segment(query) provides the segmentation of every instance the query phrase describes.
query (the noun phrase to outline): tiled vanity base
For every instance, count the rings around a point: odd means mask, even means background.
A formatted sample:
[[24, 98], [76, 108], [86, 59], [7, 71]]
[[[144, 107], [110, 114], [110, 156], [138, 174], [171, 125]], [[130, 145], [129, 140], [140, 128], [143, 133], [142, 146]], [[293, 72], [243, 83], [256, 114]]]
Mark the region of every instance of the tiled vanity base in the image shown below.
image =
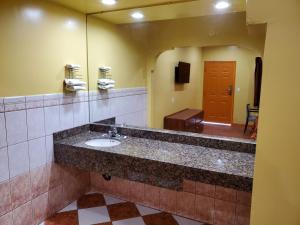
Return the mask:
[[173, 214], [215, 225], [248, 225], [250, 216], [251, 193], [239, 191], [223, 187], [185, 180], [183, 187], [183, 191], [176, 191], [157, 187], [145, 184], [114, 177], [110, 181], [106, 181], [101, 174], [95, 173], [91, 173], [91, 182], [92, 190], [117, 196], [123, 199]]
[[113, 196], [97, 193], [88, 193], [69, 205], [67, 207], [48, 219], [40, 225], [112, 225], [205, 225], [199, 222], [174, 215], [127, 201], [122, 200]]
[[88, 172], [81, 171], [77, 169], [69, 167], [64, 167], [54, 163], [50, 163], [14, 178], [9, 181], [0, 183], [0, 225], [37, 225], [78, 198], [89, 190], [90, 186], [90, 177]]

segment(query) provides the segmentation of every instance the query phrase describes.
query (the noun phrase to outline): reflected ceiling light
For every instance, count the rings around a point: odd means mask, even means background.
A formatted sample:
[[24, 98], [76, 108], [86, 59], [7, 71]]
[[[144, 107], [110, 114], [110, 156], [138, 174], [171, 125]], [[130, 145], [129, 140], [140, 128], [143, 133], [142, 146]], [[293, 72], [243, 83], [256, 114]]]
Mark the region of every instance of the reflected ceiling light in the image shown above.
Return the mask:
[[216, 9], [225, 9], [229, 7], [231, 5], [226, 1], [220, 1], [216, 3], [215, 6]]
[[131, 14], [131, 17], [135, 19], [140, 19], [144, 18], [144, 15], [140, 12], [135, 12]]
[[117, 2], [117, 0], [102, 0], [102, 3], [106, 5], [115, 5]]
[[39, 21], [42, 17], [43, 15], [43, 11], [41, 9], [37, 8], [24, 8], [22, 11], [23, 16], [27, 19], [33, 22]]
[[78, 26], [78, 22], [76, 20], [72, 19], [69, 19], [65, 21], [65, 24], [66, 28], [71, 29], [76, 29]]

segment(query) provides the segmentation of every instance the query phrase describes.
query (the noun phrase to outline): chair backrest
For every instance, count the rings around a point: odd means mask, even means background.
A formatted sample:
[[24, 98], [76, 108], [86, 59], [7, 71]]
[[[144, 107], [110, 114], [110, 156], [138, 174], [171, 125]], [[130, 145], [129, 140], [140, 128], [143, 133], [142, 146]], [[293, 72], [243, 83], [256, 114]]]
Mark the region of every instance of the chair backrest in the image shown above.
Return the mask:
[[248, 104], [246, 105], [247, 117], [248, 117], [250, 113], [250, 104]]

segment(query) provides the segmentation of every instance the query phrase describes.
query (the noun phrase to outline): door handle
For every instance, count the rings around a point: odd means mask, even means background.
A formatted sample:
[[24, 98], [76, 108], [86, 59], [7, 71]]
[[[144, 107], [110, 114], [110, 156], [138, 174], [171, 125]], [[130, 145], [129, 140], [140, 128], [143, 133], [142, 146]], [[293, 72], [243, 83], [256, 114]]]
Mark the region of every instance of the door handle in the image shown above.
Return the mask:
[[232, 96], [233, 89], [232, 85], [229, 85], [228, 89], [227, 92], [228, 90], [228, 95]]

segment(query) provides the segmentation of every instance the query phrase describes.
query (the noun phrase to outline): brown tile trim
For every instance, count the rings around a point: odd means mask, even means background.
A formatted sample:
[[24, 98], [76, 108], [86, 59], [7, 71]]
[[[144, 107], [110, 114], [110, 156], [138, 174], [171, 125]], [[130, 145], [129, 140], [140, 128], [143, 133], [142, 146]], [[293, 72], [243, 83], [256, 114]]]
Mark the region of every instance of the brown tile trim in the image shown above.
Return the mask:
[[129, 181], [129, 197], [130, 201], [138, 203], [143, 203], [144, 201], [145, 185], [145, 184], [137, 182]]
[[205, 222], [213, 225], [214, 215], [215, 199], [213, 198], [208, 197], [199, 195], [196, 195], [195, 206], [195, 219], [201, 221], [201, 222]]
[[183, 181], [183, 192], [195, 193], [196, 191], [196, 182], [194, 181], [189, 180], [185, 179]]
[[150, 207], [159, 209], [160, 203], [160, 188], [153, 186], [145, 184], [144, 202], [145, 205]]
[[237, 200], [237, 191], [233, 189], [223, 187], [219, 186], [216, 186], [215, 197], [216, 199], [232, 202], [236, 202]]
[[251, 204], [252, 193], [240, 191], [237, 191], [237, 203], [248, 206], [252, 205]]
[[250, 213], [251, 211], [250, 206], [238, 205], [237, 204], [236, 211], [235, 225], [249, 225], [250, 223]]
[[201, 195], [213, 198], [215, 197], [216, 190], [216, 186], [214, 185], [198, 182], [196, 182], [196, 193], [197, 195]]
[[176, 203], [177, 193], [176, 191], [163, 188], [160, 188], [160, 209], [166, 212], [173, 213], [177, 214], [176, 213]]
[[234, 203], [229, 202], [221, 200], [215, 199], [214, 216], [214, 220], [213, 224], [216, 225], [221, 225], [226, 224], [231, 225], [235, 225], [236, 206], [236, 204]]
[[[243, 221], [247, 221], [250, 217], [250, 215], [244, 218], [240, 216], [236, 217], [236, 210], [237, 204], [243, 205], [236, 202], [239, 201], [245, 203], [249, 202], [249, 198], [251, 198], [251, 194], [246, 192], [237, 192], [236, 190], [197, 182], [195, 182], [195, 194], [188, 192], [179, 192], [172, 190], [153, 186], [136, 182], [130, 182], [129, 180], [131, 190], [129, 193], [129, 199], [135, 199], [132, 195], [136, 196], [136, 193], [132, 190], [137, 190], [144, 185], [144, 194], [143, 201], [133, 201], [149, 207], [157, 208], [156, 209], [186, 217], [191, 219], [195, 219], [205, 223], [217, 225], [223, 223], [224, 221], [230, 224], [234, 224], [236, 220]], [[93, 184], [101, 185], [101, 179], [96, 175], [97, 181], [93, 181], [93, 175], [91, 182]], [[114, 195], [114, 189], [107, 189], [105, 193]], [[192, 183], [192, 188], [184, 190], [189, 190], [193, 191], [193, 181]]]
[[196, 197], [195, 194], [191, 193], [183, 192], [177, 192], [176, 199], [176, 211], [178, 215], [191, 218], [195, 218], [195, 201]]

